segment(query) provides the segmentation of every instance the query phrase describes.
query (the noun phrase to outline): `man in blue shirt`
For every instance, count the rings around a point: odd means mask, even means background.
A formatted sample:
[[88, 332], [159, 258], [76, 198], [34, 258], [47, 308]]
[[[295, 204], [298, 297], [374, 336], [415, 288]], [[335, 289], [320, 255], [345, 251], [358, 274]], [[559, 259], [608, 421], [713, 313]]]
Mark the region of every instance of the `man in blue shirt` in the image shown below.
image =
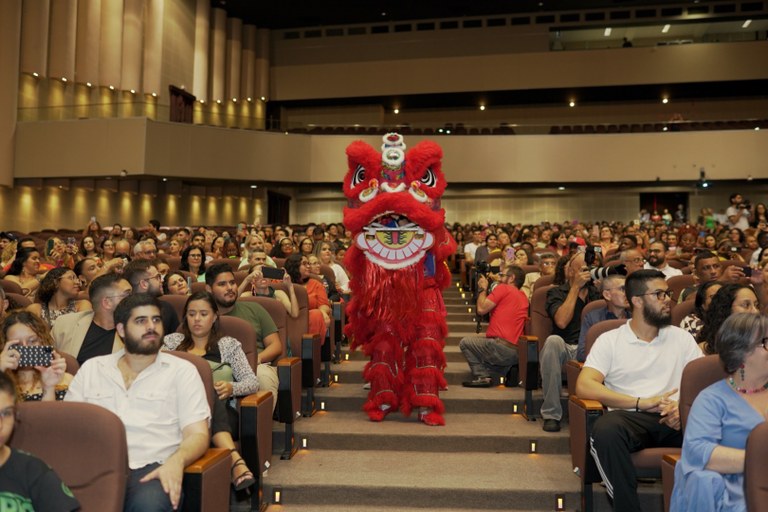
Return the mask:
[[577, 360], [583, 363], [586, 359], [585, 348], [586, 335], [590, 327], [602, 321], [614, 319], [631, 318], [631, 313], [624, 289], [626, 276], [615, 274], [605, 277], [600, 283], [599, 287], [605, 302], [605, 306], [593, 310], [586, 314], [582, 319], [577, 351]]

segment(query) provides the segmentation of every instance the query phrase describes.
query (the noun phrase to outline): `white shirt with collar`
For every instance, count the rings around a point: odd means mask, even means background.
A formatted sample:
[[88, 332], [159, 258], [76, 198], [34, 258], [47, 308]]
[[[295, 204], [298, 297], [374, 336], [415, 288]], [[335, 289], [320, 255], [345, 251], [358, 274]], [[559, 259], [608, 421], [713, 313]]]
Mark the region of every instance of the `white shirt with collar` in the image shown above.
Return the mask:
[[127, 391], [117, 362], [124, 356], [124, 349], [113, 354], [93, 358], [85, 362], [73, 379], [65, 397], [66, 401], [91, 403], [105, 408], [116, 414], [123, 422], [126, 429], [129, 463], [130, 469], [138, 469], [152, 463], [163, 463], [177, 450], [182, 440], [182, 431], [186, 426], [202, 420], [210, 421], [211, 415], [204, 386], [196, 367], [189, 362], [167, 353], [159, 352], [156, 361], [140, 372]]
[[[631, 327], [631, 321], [618, 328], [607, 332], [598, 337], [586, 359], [585, 366], [595, 369], [605, 377], [604, 385], [613, 391], [635, 397], [645, 398], [660, 395], [675, 388], [679, 389], [683, 370], [688, 362], [703, 356], [693, 337], [687, 331], [675, 326], [668, 326], [660, 329], [656, 338], [649, 342], [638, 339]], [[670, 398], [677, 400], [678, 393]]]
[[666, 262], [665, 263], [664, 267], [653, 267], [650, 263], [646, 262], [643, 269], [657, 270], [661, 272], [665, 275], [665, 281], [672, 277], [681, 275], [683, 274], [681, 270], [673, 267]]

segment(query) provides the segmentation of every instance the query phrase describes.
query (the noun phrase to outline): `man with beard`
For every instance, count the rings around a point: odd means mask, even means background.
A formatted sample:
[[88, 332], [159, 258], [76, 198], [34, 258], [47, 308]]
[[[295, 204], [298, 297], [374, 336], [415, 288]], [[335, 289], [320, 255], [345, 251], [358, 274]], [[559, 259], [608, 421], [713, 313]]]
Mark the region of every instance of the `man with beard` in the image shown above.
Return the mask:
[[671, 310], [670, 291], [663, 274], [656, 270], [640, 270], [628, 276], [625, 285], [625, 292], [632, 309], [632, 319], [621, 327], [603, 334], [597, 339], [588, 356], [576, 384], [576, 395], [581, 398], [599, 401], [610, 409], [594, 423], [591, 440], [591, 452], [616, 511], [640, 511], [635, 470], [630, 454], [651, 447], [681, 447], [683, 438], [681, 431], [677, 397], [683, 370], [687, 363], [703, 355], [691, 335], [683, 329], [671, 325]]
[[193, 364], [161, 351], [163, 332], [158, 299], [146, 294], [134, 294], [122, 300], [116, 309], [114, 317], [117, 331], [126, 347], [114, 354], [93, 358], [84, 364], [70, 384], [65, 400], [87, 402], [103, 407], [118, 415], [125, 425], [130, 472], [125, 497], [124, 511], [168, 511], [179, 508], [184, 468], [205, 453], [210, 441], [208, 425], [211, 416], [202, 380]]
[[[212, 294], [222, 316], [233, 316], [247, 321], [254, 329], [257, 337], [258, 355], [258, 364], [256, 374], [259, 381], [259, 389], [272, 392], [273, 397], [277, 397], [278, 386], [279, 382], [276, 368], [271, 364], [282, 356], [283, 346], [276, 326], [269, 314], [260, 304], [253, 302], [238, 301], [238, 286], [230, 266], [224, 263], [214, 265], [206, 270], [206, 280], [207, 290]], [[273, 408], [277, 404], [274, 399]]]
[[648, 270], [657, 270], [663, 273], [666, 279], [676, 276], [682, 275], [682, 271], [671, 266], [666, 261], [666, 255], [669, 249], [667, 245], [662, 241], [655, 241], [650, 246], [648, 254], [648, 260], [645, 264], [644, 268]]
[[[133, 293], [145, 293], [157, 298], [163, 294], [162, 283], [162, 276], [158, 270], [156, 264], [152, 261], [144, 259], [135, 259], [128, 264], [123, 271], [123, 276], [131, 285]], [[179, 319], [175, 310], [171, 304], [164, 302], [159, 302], [160, 306], [164, 332], [171, 333], [175, 332], [179, 325]]]

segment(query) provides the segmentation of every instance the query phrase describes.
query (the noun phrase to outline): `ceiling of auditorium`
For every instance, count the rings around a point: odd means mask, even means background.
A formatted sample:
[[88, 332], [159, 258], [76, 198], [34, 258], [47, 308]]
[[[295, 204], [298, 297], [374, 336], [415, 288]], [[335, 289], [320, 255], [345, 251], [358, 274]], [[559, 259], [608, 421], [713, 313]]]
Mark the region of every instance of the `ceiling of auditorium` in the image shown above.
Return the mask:
[[428, 19], [466, 17], [521, 13], [543, 13], [563, 11], [571, 12], [598, 9], [616, 9], [655, 6], [689, 6], [701, 3], [713, 3], [712, 0], [656, 0], [652, 2], [645, 0], [580, 0], [576, 3], [572, 0], [422, 0], [333, 0], [325, 2], [313, 0], [211, 0], [212, 6], [226, 9], [229, 15], [264, 28], [280, 29], [302, 27], [310, 27]]

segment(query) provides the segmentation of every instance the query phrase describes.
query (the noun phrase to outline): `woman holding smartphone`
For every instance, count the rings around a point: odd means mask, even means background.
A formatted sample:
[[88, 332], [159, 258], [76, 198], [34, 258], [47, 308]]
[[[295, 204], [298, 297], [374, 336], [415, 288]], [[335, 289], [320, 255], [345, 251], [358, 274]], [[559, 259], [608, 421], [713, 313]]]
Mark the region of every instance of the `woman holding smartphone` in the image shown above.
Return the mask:
[[[18, 395], [23, 401], [45, 401], [62, 400], [66, 393], [66, 389], [73, 376], [66, 372], [66, 360], [53, 349], [53, 341], [47, 327], [39, 317], [29, 311], [13, 311], [5, 318], [0, 329], [0, 344], [3, 348], [0, 352], [0, 369], [10, 376], [15, 381]], [[51, 347], [50, 365], [31, 366], [26, 363], [34, 347]], [[41, 362], [38, 355], [35, 362]]]

